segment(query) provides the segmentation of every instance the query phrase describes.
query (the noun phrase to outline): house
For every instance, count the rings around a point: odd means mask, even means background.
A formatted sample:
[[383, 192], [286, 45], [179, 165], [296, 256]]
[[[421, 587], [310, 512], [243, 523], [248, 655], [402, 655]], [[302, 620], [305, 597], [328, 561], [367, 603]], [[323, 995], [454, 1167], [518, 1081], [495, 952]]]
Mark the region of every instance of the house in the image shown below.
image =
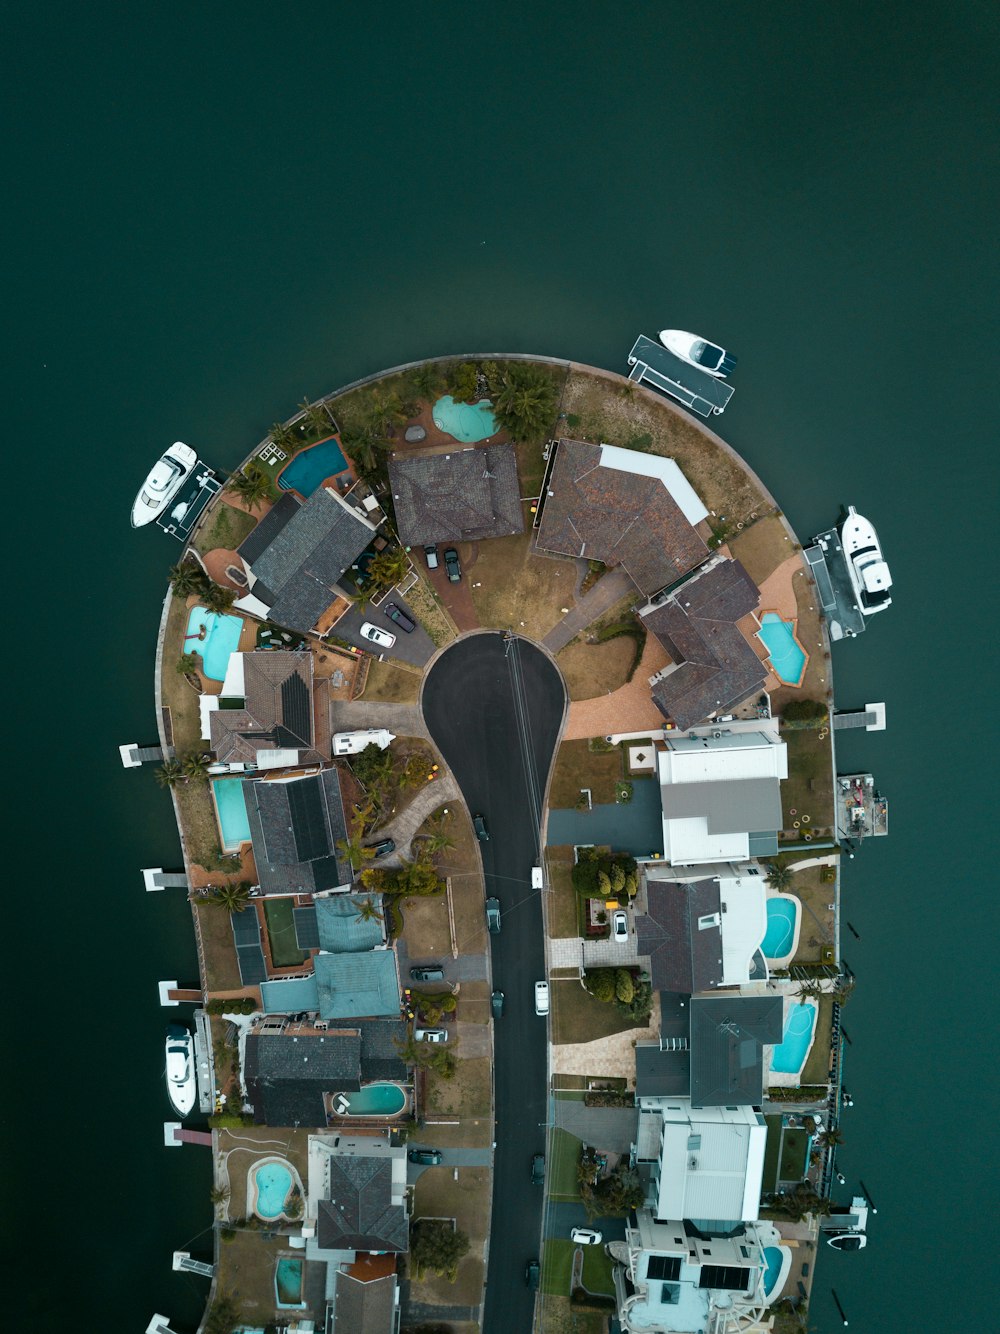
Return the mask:
[[720, 862], [740, 862], [777, 853], [777, 834], [783, 823], [779, 785], [788, 774], [786, 745], [778, 738], [776, 724], [747, 731], [718, 730], [689, 736], [670, 735], [656, 755], [661, 800], [664, 859], [673, 866]]
[[[399, 1324], [399, 1308], [400, 1296], [394, 1258], [364, 1256], [352, 1264], [341, 1268], [337, 1275], [333, 1313], [332, 1334], [396, 1334]], [[379, 1272], [388, 1262], [389, 1272]]]
[[652, 679], [652, 699], [661, 712], [684, 731], [741, 702], [762, 687], [767, 677], [767, 669], [738, 623], [759, 607], [759, 590], [740, 562], [717, 555], [665, 598], [647, 603], [639, 612], [643, 624], [659, 640], [673, 661]]
[[317, 896], [312, 904], [295, 910], [296, 938], [300, 948], [309, 947], [332, 953], [358, 953], [380, 948], [386, 940], [382, 900], [380, 895], [359, 889], [355, 894], [331, 892]]
[[338, 582], [372, 541], [377, 529], [362, 513], [330, 487], [321, 487], [304, 502], [285, 497], [265, 516], [238, 549], [246, 573], [249, 590], [234, 606], [284, 627], [304, 634], [316, 631], [323, 616], [336, 601], [348, 599]]
[[678, 580], [705, 560], [709, 550], [694, 526], [707, 516], [707, 511], [674, 460], [639, 451], [563, 439], [558, 443], [545, 488], [536, 541], [539, 550], [598, 561], [610, 567], [621, 565], [641, 591], [649, 597]]
[[406, 1197], [406, 1148], [391, 1146], [386, 1136], [311, 1136], [309, 1139], [309, 1218], [303, 1231], [307, 1238], [307, 1258], [325, 1258], [323, 1252], [397, 1254], [408, 1252], [409, 1220]]
[[242, 784], [259, 885], [265, 893], [311, 893], [352, 884], [353, 872], [349, 859], [337, 850], [337, 843], [347, 838], [347, 827], [337, 769], [333, 768], [305, 776], [263, 780], [245, 779]]
[[473, 541], [522, 533], [524, 524], [514, 447], [508, 444], [497, 444], [451, 452], [391, 458], [388, 469], [397, 528], [401, 542], [407, 546], [420, 546], [442, 542]]
[[377, 949], [362, 953], [317, 954], [313, 960], [320, 1016], [327, 1020], [354, 1018], [399, 1017], [401, 1004], [396, 955], [390, 949]]
[[314, 700], [314, 660], [311, 653], [271, 651], [231, 654], [220, 696], [204, 696], [216, 705], [208, 715], [210, 745], [220, 763], [259, 768], [318, 764], [324, 759], [315, 748]]

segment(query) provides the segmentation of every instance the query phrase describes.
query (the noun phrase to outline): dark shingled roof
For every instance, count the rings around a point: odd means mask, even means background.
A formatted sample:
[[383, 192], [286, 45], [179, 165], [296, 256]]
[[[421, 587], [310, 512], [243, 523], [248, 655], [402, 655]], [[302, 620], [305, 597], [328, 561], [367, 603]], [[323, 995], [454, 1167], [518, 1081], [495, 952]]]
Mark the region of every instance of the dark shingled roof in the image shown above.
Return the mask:
[[689, 1096], [691, 1087], [689, 1038], [690, 1034], [690, 995], [660, 991], [660, 1041], [646, 1042], [640, 1041], [636, 1047], [636, 1096]]
[[260, 520], [238, 549], [238, 553], [247, 564], [252, 566], [255, 560], [262, 554], [300, 508], [302, 503], [296, 494], [287, 490]]
[[408, 1251], [408, 1217], [404, 1206], [392, 1203], [392, 1159], [372, 1158], [332, 1154], [329, 1159], [330, 1199], [318, 1202], [318, 1244], [321, 1249], [391, 1252], [399, 1253]]
[[642, 609], [640, 614], [646, 627], [656, 636], [677, 666], [654, 683], [651, 696], [662, 713], [684, 731], [719, 711], [741, 701], [762, 686], [767, 675], [765, 666], [736, 623], [759, 606], [759, 590], [739, 561], [717, 558], [658, 605]]
[[[338, 581], [375, 536], [373, 527], [329, 488], [321, 487], [297, 511], [250, 563], [253, 572], [274, 598], [268, 617], [278, 624], [303, 633], [310, 632], [322, 614], [338, 596]], [[256, 586], [250, 592], [262, 597]]]
[[404, 545], [422, 545], [451, 541], [473, 541], [523, 532], [524, 526], [514, 447], [506, 443], [448, 453], [391, 459], [388, 466], [398, 533]]
[[720, 914], [721, 904], [718, 880], [702, 879], [689, 884], [647, 878], [646, 888], [647, 912], [635, 918], [639, 954], [649, 956], [651, 985], [657, 991], [690, 992], [712, 989], [723, 980], [721, 923], [699, 928], [699, 919]]
[[763, 1094], [763, 1045], [780, 1043], [783, 1035], [783, 1002], [781, 996], [751, 997], [728, 995], [691, 999], [690, 1004], [691, 1098], [693, 1106], [760, 1105]]
[[392, 1334], [395, 1328], [396, 1290], [396, 1276], [390, 1275], [364, 1281], [341, 1271], [337, 1276], [333, 1334]]
[[301, 1125], [326, 1126], [323, 1092], [356, 1091], [361, 1087], [361, 1037], [357, 1028], [317, 1035], [249, 1034], [246, 1039], [244, 1070], [249, 1100], [253, 1104], [256, 1123], [278, 1127]]
[[408, 1074], [407, 1066], [399, 1054], [399, 1046], [405, 1044], [407, 1037], [407, 1024], [401, 1020], [373, 1020], [361, 1024], [361, 1068], [365, 1082], [375, 1082], [381, 1080], [404, 1081]]
[[320, 773], [285, 782], [244, 780], [242, 784], [259, 883], [265, 893], [315, 892], [353, 883], [353, 874], [348, 860], [336, 853], [336, 842], [346, 838], [346, 823], [337, 769], [331, 768]]
[[219, 709], [210, 714], [211, 744], [220, 762], [256, 764], [258, 751], [285, 748], [313, 753], [303, 757], [304, 762], [321, 757], [314, 751], [313, 686], [314, 661], [311, 653], [269, 651], [243, 654], [245, 708], [241, 709]]
[[637, 586], [648, 596], [673, 583], [704, 560], [709, 550], [660, 479], [631, 473], [601, 465], [601, 446], [561, 439], [549, 478], [536, 542], [540, 550], [597, 560], [609, 566], [622, 565]]

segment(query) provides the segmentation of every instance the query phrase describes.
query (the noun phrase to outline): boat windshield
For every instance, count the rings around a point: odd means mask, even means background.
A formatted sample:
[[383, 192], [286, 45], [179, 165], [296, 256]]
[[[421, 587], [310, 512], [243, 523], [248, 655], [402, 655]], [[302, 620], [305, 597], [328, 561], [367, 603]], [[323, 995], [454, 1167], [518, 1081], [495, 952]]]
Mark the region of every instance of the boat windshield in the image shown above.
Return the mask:
[[717, 369], [721, 363], [725, 354], [723, 349], [700, 338], [694, 342], [691, 348], [691, 359], [699, 365], [711, 370]]

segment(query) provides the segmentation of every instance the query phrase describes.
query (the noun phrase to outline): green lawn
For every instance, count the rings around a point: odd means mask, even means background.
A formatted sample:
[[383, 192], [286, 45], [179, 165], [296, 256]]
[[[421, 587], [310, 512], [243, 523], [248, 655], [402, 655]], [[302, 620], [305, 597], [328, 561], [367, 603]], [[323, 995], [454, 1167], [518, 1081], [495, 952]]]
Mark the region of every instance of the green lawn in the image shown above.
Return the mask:
[[781, 1147], [780, 1164], [778, 1169], [779, 1180], [796, 1182], [804, 1178], [807, 1165], [807, 1152], [809, 1137], [806, 1131], [796, 1128], [786, 1128], [783, 1133]]
[[272, 960], [275, 967], [287, 967], [301, 964], [307, 955], [296, 945], [293, 912], [294, 903], [290, 897], [265, 898], [263, 906]]
[[[824, 829], [831, 830], [834, 824], [832, 764], [832, 739], [829, 734], [821, 741], [818, 731], [810, 729], [781, 729], [781, 739], [786, 743], [789, 775], [781, 784], [784, 830], [789, 837], [801, 838], [805, 831], [810, 830], [815, 834]], [[794, 828], [794, 820], [801, 822], [798, 830]], [[803, 814], [810, 818], [803, 822]]]
[[576, 1137], [561, 1129], [554, 1129], [550, 1140], [549, 1155], [546, 1171], [549, 1195], [554, 1199], [567, 1200], [576, 1200], [580, 1199], [578, 1180], [578, 1168], [581, 1150], [581, 1143]]
[[767, 1132], [762, 1180], [762, 1190], [766, 1192], [773, 1192], [776, 1187], [778, 1166], [781, 1150], [782, 1128], [782, 1115], [765, 1116]]
[[204, 554], [217, 548], [235, 550], [256, 526], [261, 514], [252, 515], [220, 501], [216, 505], [211, 521], [199, 533], [195, 544], [199, 552]]
[[557, 981], [550, 986], [552, 1013], [552, 1042], [557, 1045], [590, 1042], [638, 1027], [633, 1019], [620, 1011], [612, 1004], [598, 1001], [576, 981]]
[[567, 1239], [550, 1238], [545, 1240], [542, 1261], [541, 1290], [547, 1294], [562, 1295], [569, 1295], [575, 1245]]
[[591, 1294], [614, 1295], [614, 1286], [612, 1278], [613, 1263], [602, 1246], [584, 1247], [583, 1285]]

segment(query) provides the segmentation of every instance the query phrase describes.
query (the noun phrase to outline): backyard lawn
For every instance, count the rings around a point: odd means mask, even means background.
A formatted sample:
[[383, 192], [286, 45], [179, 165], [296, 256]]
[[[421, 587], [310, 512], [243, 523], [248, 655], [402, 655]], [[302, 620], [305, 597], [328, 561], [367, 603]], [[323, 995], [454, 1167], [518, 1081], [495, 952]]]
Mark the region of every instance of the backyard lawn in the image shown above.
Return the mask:
[[201, 554], [220, 548], [235, 550], [256, 526], [261, 516], [259, 512], [252, 515], [220, 501], [215, 507], [211, 521], [200, 530], [194, 545]]
[[178, 753], [193, 749], [200, 749], [202, 744], [199, 709], [199, 695], [175, 669], [182, 654], [188, 617], [188, 609], [184, 598], [172, 597], [167, 619], [163, 643], [162, 703], [169, 711], [172, 744]]
[[830, 1054], [832, 1030], [833, 998], [829, 995], [824, 995], [819, 998], [819, 1012], [817, 1018], [813, 1044], [799, 1079], [800, 1085], [821, 1085], [829, 1083]]
[[835, 883], [822, 881], [823, 867], [808, 867], [794, 873], [788, 892], [798, 897], [802, 905], [802, 918], [798, 947], [793, 962], [823, 962], [823, 947], [832, 947], [833, 941], [834, 913], [828, 906], [834, 901]]
[[586, 739], [565, 741], [559, 747], [551, 783], [549, 804], [554, 808], [575, 809], [579, 801], [581, 789], [590, 788], [594, 805], [614, 803], [616, 796], [615, 784], [623, 778], [623, 753], [620, 747], [601, 752], [592, 751]]
[[548, 847], [545, 852], [547, 867], [547, 897], [546, 904], [548, 932], [551, 939], [578, 936], [577, 895], [571, 880], [573, 861], [573, 851], [570, 846]]
[[390, 663], [372, 660], [361, 697], [367, 702], [388, 702], [411, 703], [416, 701], [419, 694], [421, 679], [420, 674], [397, 667]]
[[233, 869], [235, 862], [224, 857], [221, 849], [214, 803], [209, 782], [180, 781], [173, 790], [177, 800], [181, 826], [189, 859], [209, 871]]
[[289, 897], [265, 898], [263, 906], [273, 966], [280, 968], [300, 965], [307, 956], [298, 946], [296, 942], [293, 913], [294, 901]]
[[243, 986], [240, 975], [229, 913], [223, 907], [208, 903], [197, 903], [195, 907], [203, 939], [207, 975], [206, 984], [209, 992], [240, 990]]
[[[799, 839], [807, 829], [816, 835], [823, 830], [831, 831], [834, 824], [832, 758], [832, 739], [829, 733], [821, 740], [818, 730], [782, 728], [780, 737], [787, 745], [789, 777], [780, 784], [784, 831], [787, 837]], [[800, 821], [800, 828], [794, 828], [794, 820]], [[803, 815], [810, 817], [803, 822]]]
[[552, 1043], [557, 1045], [591, 1042], [636, 1028], [635, 1021], [612, 1004], [598, 1001], [576, 981], [560, 981], [551, 985], [552, 1025]]
[[520, 630], [528, 637], [540, 640], [563, 616], [563, 608], [573, 608], [577, 568], [572, 561], [539, 557], [531, 554], [532, 533], [526, 533], [480, 543], [470, 589], [476, 612], [483, 628]]

